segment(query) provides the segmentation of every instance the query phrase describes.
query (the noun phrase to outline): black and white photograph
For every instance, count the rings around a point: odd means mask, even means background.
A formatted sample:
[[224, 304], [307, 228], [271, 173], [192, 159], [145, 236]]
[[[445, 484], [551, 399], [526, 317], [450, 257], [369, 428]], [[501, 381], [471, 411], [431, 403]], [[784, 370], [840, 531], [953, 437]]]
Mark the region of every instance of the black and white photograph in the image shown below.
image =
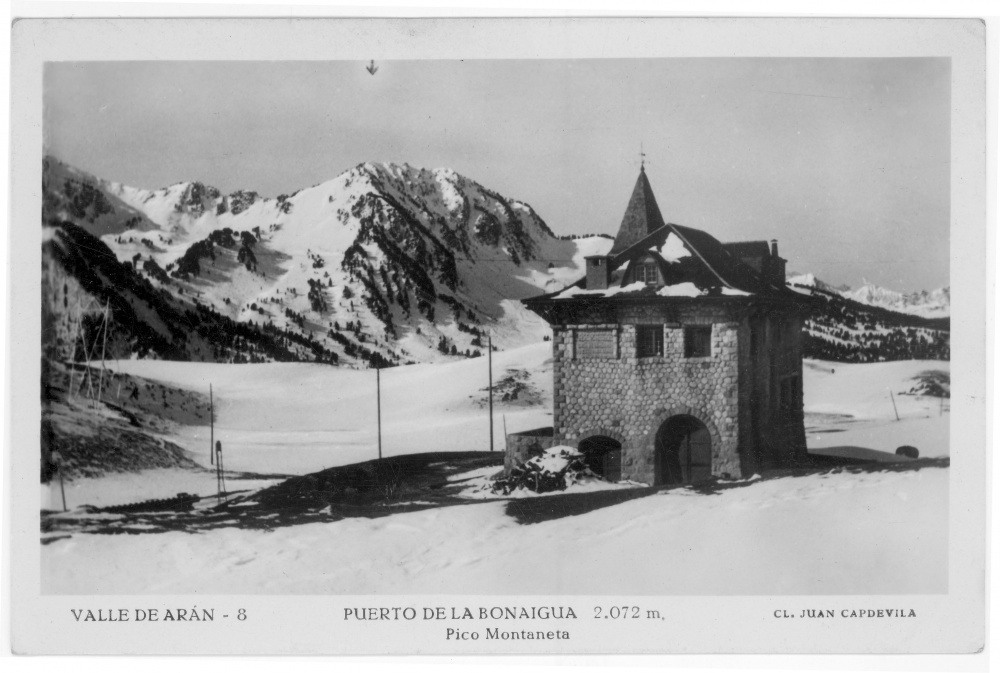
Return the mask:
[[[984, 464], [983, 403], [952, 368], [953, 336], [981, 374], [984, 362], [981, 296], [966, 295], [966, 318], [952, 319], [955, 267], [983, 266], [984, 222], [960, 218], [955, 204], [957, 63], [948, 54], [741, 55], [627, 54], [465, 56], [459, 47], [433, 57], [372, 44], [353, 58], [138, 56], [45, 59], [38, 66], [40, 144], [29, 162], [36, 218], [15, 223], [35, 247], [26, 273], [11, 282], [35, 285], [35, 380], [19, 382], [38, 407], [30, 418], [36, 445], [18, 447], [17, 475], [34, 528], [38, 600], [68, 600], [71, 626], [120, 620], [207, 625], [259, 617], [227, 596], [354, 597], [330, 604], [337, 624], [439, 619], [427, 596], [448, 597], [427, 651], [448, 651], [469, 638], [491, 651], [559, 651], [555, 641], [577, 637], [574, 652], [616, 650], [572, 635], [577, 622], [682, 620], [671, 601], [778, 597], [754, 619], [910, 629], [936, 619], [912, 598], [945, 600], [956, 591], [956, 489], [954, 470]], [[384, 37], [433, 28], [415, 21], [367, 27]], [[528, 27], [560, 45], [575, 28], [555, 22]], [[629, 27], [596, 20], [583, 28], [629, 34]], [[641, 652], [679, 651], [678, 643], [650, 641]], [[217, 28], [207, 20], [189, 33], [193, 45]], [[956, 442], [956, 413], [977, 419]], [[956, 222], [962, 220], [966, 254], [956, 257]], [[108, 597], [144, 597], [132, 607]]]

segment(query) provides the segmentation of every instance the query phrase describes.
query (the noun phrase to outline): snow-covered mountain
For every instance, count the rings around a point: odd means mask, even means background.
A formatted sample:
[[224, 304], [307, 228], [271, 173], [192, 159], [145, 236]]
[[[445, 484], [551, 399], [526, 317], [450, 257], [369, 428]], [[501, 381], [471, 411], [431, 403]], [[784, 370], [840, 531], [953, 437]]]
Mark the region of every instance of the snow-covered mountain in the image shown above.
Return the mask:
[[852, 289], [847, 286], [834, 286], [819, 279], [812, 273], [791, 275], [786, 279], [789, 285], [813, 287], [829, 292], [837, 293], [847, 298], [867, 305], [898, 312], [929, 318], [941, 318], [950, 316], [950, 288], [942, 288], [931, 291], [921, 291], [907, 294], [888, 289], [866, 282], [859, 289]]
[[906, 294], [880, 287], [867, 282], [861, 287], [855, 290], [844, 292], [844, 296], [868, 305], [929, 318], [946, 317], [950, 315], [950, 288], [942, 288], [931, 291], [922, 291]]
[[787, 280], [789, 287], [798, 292], [812, 296], [816, 301], [805, 323], [804, 347], [806, 357], [845, 362], [869, 362], [920, 359], [950, 359], [950, 321], [948, 316], [930, 317], [878, 305], [874, 300], [865, 302], [854, 298], [850, 289], [833, 287], [809, 274], [791, 276]]
[[[502, 349], [542, 340], [550, 328], [518, 300], [563, 288], [583, 276], [585, 255], [607, 253], [613, 240], [600, 236], [558, 239], [529, 205], [503, 196], [449, 169], [426, 170], [403, 164], [361, 164], [322, 184], [271, 199], [247, 190], [230, 193], [193, 181], [150, 191], [103, 180], [49, 157], [43, 171], [43, 222], [52, 225], [46, 236], [46, 320], [53, 325], [60, 357], [71, 357], [76, 333], [88, 343], [100, 333], [100, 307], [109, 306], [115, 354], [229, 362], [304, 360], [359, 366], [430, 362], [484, 354], [489, 336]], [[868, 285], [858, 291], [834, 287], [809, 274], [790, 277], [788, 284], [825, 300], [808, 323], [807, 355], [852, 361], [947, 357], [948, 289], [905, 296]]]
[[[501, 195], [449, 169], [428, 170], [404, 164], [363, 163], [322, 184], [271, 199], [247, 190], [229, 194], [195, 181], [149, 190], [105, 181], [48, 156], [43, 171], [43, 221], [71, 222], [102, 240], [120, 262], [130, 264], [146, 280], [175, 299], [276, 335], [277, 343], [305, 339], [343, 364], [431, 361], [484, 352], [488, 334], [501, 349], [540, 340], [549, 327], [520, 306], [519, 299], [562, 288], [584, 274], [584, 255], [604, 253], [612, 243], [605, 237], [559, 240], [529, 205]], [[248, 359], [269, 359], [250, 344]]]

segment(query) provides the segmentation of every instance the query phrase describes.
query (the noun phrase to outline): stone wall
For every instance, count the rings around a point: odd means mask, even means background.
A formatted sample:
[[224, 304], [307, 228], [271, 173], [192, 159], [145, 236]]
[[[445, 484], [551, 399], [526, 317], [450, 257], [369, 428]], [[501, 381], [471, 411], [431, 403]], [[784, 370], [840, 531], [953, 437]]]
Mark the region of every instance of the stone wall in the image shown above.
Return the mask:
[[[657, 430], [671, 415], [692, 414], [706, 425], [712, 438], [712, 474], [742, 476], [739, 453], [739, 374], [738, 335], [742, 324], [726, 307], [707, 305], [663, 306], [617, 305], [614, 316], [599, 316], [605, 321], [553, 326], [554, 376], [554, 441], [574, 445], [589, 435], [617, 433], [623, 449], [622, 478], [648, 483], [656, 483], [654, 445]], [[711, 355], [703, 358], [684, 358], [684, 325], [712, 325]], [[636, 325], [660, 325], [663, 330], [663, 356], [636, 357]], [[601, 340], [614, 336], [614, 354], [608, 355], [608, 348], [590, 348], [591, 337], [583, 337], [589, 347], [579, 348], [581, 333], [602, 332]]]
[[543, 453], [547, 449], [555, 445], [554, 439], [553, 428], [550, 427], [508, 434], [506, 438], [506, 447], [504, 459], [504, 471], [508, 476], [513, 467]]

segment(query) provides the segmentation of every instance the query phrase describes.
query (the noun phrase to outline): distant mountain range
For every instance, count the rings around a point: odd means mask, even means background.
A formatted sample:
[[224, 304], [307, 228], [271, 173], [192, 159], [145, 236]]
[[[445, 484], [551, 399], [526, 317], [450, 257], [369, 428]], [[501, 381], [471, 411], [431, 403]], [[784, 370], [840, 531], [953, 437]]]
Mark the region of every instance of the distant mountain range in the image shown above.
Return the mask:
[[[228, 193], [198, 182], [185, 182], [152, 191], [103, 180], [48, 156], [43, 170], [43, 318], [48, 350], [61, 359], [97, 354], [231, 362], [298, 360], [353, 366], [381, 366], [483, 355], [490, 337], [496, 347], [509, 348], [541, 340], [550, 330], [538, 316], [525, 310], [518, 300], [566, 287], [584, 275], [584, 256], [607, 253], [613, 241], [607, 236], [557, 237], [528, 204], [499, 194], [449, 169], [426, 170], [403, 164], [363, 163], [322, 184], [270, 199], [248, 190]], [[926, 321], [922, 316], [947, 315], [948, 290], [906, 296], [869, 286], [853, 293], [805, 275], [791, 278], [789, 284], [824, 297], [828, 306], [808, 323], [807, 356], [854, 360], [946, 357], [947, 321]]]
[[[805, 354], [816, 359], [852, 362], [915, 359], [950, 359], [950, 319], [948, 315], [948, 290], [906, 295], [867, 285], [858, 290], [833, 286], [815, 278], [813, 274], [799, 274], [787, 279], [789, 287], [820, 300], [805, 324]], [[934, 295], [943, 297], [944, 305], [933, 299]], [[906, 312], [893, 307], [906, 307]], [[917, 301], [921, 297], [926, 297], [928, 301]]]
[[817, 278], [811, 274], [790, 274], [787, 281], [790, 285], [811, 286], [830, 292], [838, 293], [847, 298], [867, 305], [928, 318], [938, 318], [950, 316], [950, 288], [942, 288], [931, 291], [922, 291], [906, 294], [874, 285], [866, 282], [859, 289], [852, 289], [848, 286], [833, 286]]

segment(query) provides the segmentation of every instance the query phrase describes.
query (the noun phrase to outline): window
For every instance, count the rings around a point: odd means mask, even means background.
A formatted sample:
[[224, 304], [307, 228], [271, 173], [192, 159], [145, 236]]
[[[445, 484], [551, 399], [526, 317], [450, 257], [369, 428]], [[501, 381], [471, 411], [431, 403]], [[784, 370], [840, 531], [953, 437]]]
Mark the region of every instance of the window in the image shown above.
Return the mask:
[[684, 345], [686, 358], [698, 358], [711, 356], [711, 337], [712, 329], [710, 325], [705, 326], [689, 326], [684, 328]]
[[644, 283], [648, 285], [654, 285], [658, 284], [657, 264], [653, 261], [647, 261], [638, 265], [636, 269], [636, 280]]
[[663, 329], [662, 325], [638, 325], [636, 329], [637, 340], [636, 343], [637, 357], [663, 356]]

